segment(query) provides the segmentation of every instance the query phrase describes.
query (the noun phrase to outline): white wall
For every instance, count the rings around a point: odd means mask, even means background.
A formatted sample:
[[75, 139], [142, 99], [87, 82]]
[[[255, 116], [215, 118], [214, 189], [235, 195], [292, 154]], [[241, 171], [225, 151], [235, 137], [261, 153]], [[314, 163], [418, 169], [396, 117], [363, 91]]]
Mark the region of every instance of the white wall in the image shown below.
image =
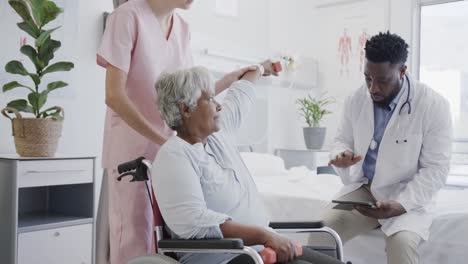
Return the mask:
[[215, 11], [216, 4], [216, 0], [195, 1], [190, 10], [181, 12], [191, 25], [192, 37], [193, 46], [202, 46], [206, 48], [238, 55], [242, 52], [243, 56], [262, 56], [264, 50], [269, 48], [268, 38], [269, 30], [269, 13], [267, 8], [269, 0], [240, 0], [238, 6], [238, 17], [227, 17], [218, 15]]
[[390, 23], [390, 31], [398, 34], [407, 41], [410, 46], [410, 54], [409, 59], [407, 64], [411, 72], [415, 67], [415, 59], [417, 59], [415, 52], [417, 49], [417, 38], [413, 34], [419, 25], [419, 17], [415, 16], [419, 7], [416, 0], [391, 0], [390, 2], [391, 4], [389, 9]]
[[[270, 103], [269, 129], [270, 149], [279, 148], [304, 148], [302, 136], [303, 121], [298, 117], [296, 99], [309, 93], [314, 96], [326, 91], [338, 101], [332, 108], [333, 114], [325, 117], [323, 124], [328, 127], [326, 145], [331, 142], [336, 130], [345, 97], [363, 83], [362, 74], [358, 70], [357, 36], [365, 28], [371, 35], [381, 31], [389, 30], [402, 36], [409, 44], [413, 44], [412, 32], [415, 25], [413, 16], [416, 0], [384, 0], [350, 1], [346, 4], [337, 5], [326, 8], [317, 8], [318, 0], [304, 0], [284, 1], [280, 0], [260, 1], [239, 0], [239, 18], [225, 18], [214, 14], [215, 0], [210, 0], [196, 3], [193, 9], [187, 12], [187, 18], [191, 24], [196, 48], [205, 47], [223, 51], [229, 54], [240, 54], [246, 57], [256, 53], [261, 57], [267, 52], [275, 55], [278, 51], [293, 53], [317, 59], [319, 66], [319, 86], [310, 90], [290, 89], [275, 86], [271, 88], [269, 97]], [[353, 53], [351, 60], [349, 77], [339, 75], [340, 63], [337, 54], [338, 40], [345, 26], [348, 30], [353, 42]], [[232, 46], [234, 40], [240, 44]], [[245, 48], [246, 41], [250, 45]], [[411, 70], [411, 57], [409, 63]]]
[[[79, 18], [77, 43], [74, 43], [74, 49], [77, 54], [74, 68], [71, 75], [70, 86], [63, 89], [74, 89], [73, 96], [62, 98], [53, 97], [48, 101], [48, 105], [57, 105], [62, 106], [65, 110], [65, 119], [62, 134], [58, 148], [58, 153], [74, 155], [98, 156], [97, 163], [97, 180], [99, 188], [101, 179], [100, 160], [102, 145], [102, 139], [105, 107], [104, 102], [104, 89], [105, 71], [96, 65], [96, 51], [100, 41], [100, 37], [102, 33], [102, 12], [112, 10], [112, 1], [80, 0], [79, 7]], [[11, 135], [11, 130], [10, 121], [2, 116], [0, 119], [0, 153], [15, 153], [13, 138]], [[2, 94], [0, 96], [0, 107], [5, 106], [8, 101], [14, 99]], [[1, 61], [1, 68], [7, 62]], [[11, 25], [13, 28], [17, 25]]]
[[[104, 10], [111, 10], [112, 6], [110, 1], [101, 1], [81, 0], [79, 6], [78, 36], [74, 48], [77, 54], [77, 61], [73, 61], [76, 67], [71, 71], [71, 78], [69, 86], [63, 89], [73, 89], [72, 96], [62, 98], [58, 98], [51, 95], [47, 105], [57, 105], [62, 106], [65, 110], [65, 118], [62, 136], [58, 149], [58, 153], [93, 155], [100, 154], [100, 147], [102, 135], [102, 127], [104, 106], [103, 102], [104, 90], [104, 71], [96, 66], [95, 59], [95, 52], [97, 48], [102, 28], [102, 20], [101, 15]], [[10, 128], [9, 120], [2, 117], [0, 120], [0, 153], [10, 153], [15, 151]], [[2, 94], [0, 103], [3, 107], [10, 100], [15, 99]], [[11, 25], [11, 27], [16, 27], [16, 25]], [[5, 62], [1, 62], [3, 67]]]
[[[370, 0], [354, 4], [322, 9], [316, 9], [314, 0], [296, 0], [292, 1], [272, 0], [239, 0], [239, 18], [222, 17], [214, 13], [215, 0], [197, 1], [191, 10], [183, 13], [191, 24], [195, 46], [209, 48], [228, 53], [263, 58], [268, 54], [273, 54], [278, 51], [291, 52], [318, 59], [319, 65], [319, 87], [310, 90], [290, 89], [283, 87], [272, 87], [270, 92], [270, 127], [269, 136], [272, 148], [303, 148], [302, 131], [303, 122], [297, 115], [295, 100], [309, 93], [316, 95], [324, 91], [337, 98], [333, 114], [325, 118], [324, 125], [330, 128], [326, 142], [329, 142], [335, 131], [342, 102], [346, 94], [356, 88], [361, 81], [359, 74], [348, 79], [340, 78], [338, 72], [338, 61], [336, 55], [337, 39], [342, 30], [343, 21], [353, 21], [353, 16], [360, 16], [375, 12], [382, 14], [372, 21], [375, 26], [384, 29], [389, 27], [391, 31], [400, 34], [411, 43], [413, 5], [414, 0], [389, 0], [388, 4], [380, 5], [383, 10], [376, 10], [377, 6], [367, 4], [377, 2], [382, 0]], [[67, 114], [58, 152], [65, 153], [91, 155], [100, 155], [101, 151], [104, 114], [104, 70], [95, 65], [95, 52], [98, 46], [102, 27], [101, 16], [102, 12], [112, 9], [112, 1], [102, 1], [80, 0], [79, 11], [79, 33], [76, 50], [78, 54], [72, 82], [69, 89], [75, 89], [75, 96], [50, 103], [64, 106]], [[0, 117], [0, 153], [14, 152], [14, 148], [9, 121]], [[6, 98], [1, 94], [0, 105], [6, 104]]]
[[[306, 32], [314, 36], [314, 26], [316, 22], [313, 16], [309, 16], [313, 10], [312, 1], [306, 0], [289, 1], [273, 0], [259, 0], [255, 1], [247, 0], [239, 0], [239, 16], [234, 18], [220, 16], [215, 13], [215, 0], [196, 2], [191, 10], [183, 13], [191, 26], [194, 51], [205, 48], [229, 55], [258, 59], [265, 59], [278, 52], [299, 53], [314, 58], [315, 50], [315, 42], [311, 42], [306, 45], [295, 46], [294, 44], [304, 42], [309, 37], [301, 33]], [[268, 149], [272, 150], [279, 147], [287, 147], [304, 148], [302, 137], [302, 120], [298, 117], [296, 99], [304, 96], [310, 92], [316, 94], [317, 90], [288, 89], [273, 84], [269, 92], [269, 122], [268, 137], [270, 143]]]
[[[270, 38], [271, 52], [288, 53], [310, 58], [317, 59], [318, 49], [319, 42], [315, 41], [318, 31], [319, 22], [314, 5], [314, 1], [306, 0], [285, 1], [279, 0], [272, 0], [270, 3]], [[318, 65], [319, 71], [318, 82], [318, 86], [308, 90], [283, 87], [272, 87], [270, 97], [270, 114], [269, 118], [270, 124], [269, 136], [270, 144], [270, 150], [277, 148], [286, 148], [301, 149], [305, 148], [302, 132], [302, 127], [305, 126], [305, 122], [299, 115], [296, 100], [310, 94], [314, 96], [320, 95], [322, 88], [322, 73], [321, 64], [319, 61]]]
[[74, 87], [78, 91], [76, 100], [64, 106], [70, 109], [74, 116], [66, 116], [68, 121], [65, 125], [66, 130], [63, 134], [62, 143], [59, 150], [65, 153], [72, 152], [81, 153], [85, 155], [89, 154], [97, 156], [96, 163], [96, 189], [99, 193], [102, 176], [101, 161], [102, 144], [105, 112], [104, 94], [105, 90], [104, 86], [105, 82], [105, 69], [96, 65], [96, 52], [100, 43], [103, 27], [103, 20], [102, 16], [103, 12], [109, 12], [113, 10], [113, 5], [111, 0], [102, 1], [88, 0], [80, 0], [79, 21], [79, 34], [77, 46], [77, 50], [79, 58], [76, 64], [77, 68], [76, 83]]
[[[331, 139], [335, 132], [344, 98], [360, 81], [359, 75], [349, 80], [340, 78], [338, 74], [338, 62], [336, 57], [337, 37], [341, 31], [342, 18], [346, 17], [347, 7], [338, 7], [326, 10], [315, 8], [314, 1], [308, 0], [285, 1], [281, 0], [240, 0], [239, 11], [242, 16], [238, 19], [221, 17], [213, 14], [214, 0], [197, 1], [193, 9], [184, 13], [192, 26], [194, 45], [251, 57], [261, 57], [279, 51], [293, 52], [317, 59], [319, 63], [319, 87], [310, 90], [288, 89], [284, 87], [274, 86], [270, 88], [269, 101], [269, 127], [268, 135], [270, 142], [268, 150], [279, 148], [304, 148], [302, 133], [303, 122], [298, 116], [295, 100], [308, 94], [317, 95], [324, 91], [337, 98], [337, 103], [333, 110], [334, 114], [326, 117], [323, 124], [328, 127], [327, 144]], [[99, 191], [102, 173], [100, 166], [104, 117], [104, 87], [105, 71], [95, 64], [95, 53], [100, 41], [102, 26], [102, 12], [112, 10], [112, 1], [79, 0], [79, 25], [78, 40], [75, 46], [77, 57], [69, 89], [75, 89], [73, 98], [51, 99], [49, 104], [63, 106], [67, 112], [58, 152], [75, 155], [97, 155], [96, 182]], [[389, 25], [391, 31], [399, 34], [410, 42], [412, 41], [412, 16], [413, 0], [390, 0], [391, 6], [383, 5], [385, 15], [373, 22], [384, 27]], [[0, 153], [15, 153], [9, 120], [0, 116]], [[4, 94], [0, 94], [0, 106], [4, 106], [11, 98], [7, 98]], [[363, 13], [369, 12], [365, 5], [361, 7]]]
[[[345, 97], [362, 85], [363, 81], [363, 75], [359, 68], [359, 59], [358, 38], [364, 29], [368, 34], [372, 35], [380, 31], [386, 31], [388, 19], [386, 15], [387, 5], [387, 0], [372, 0], [324, 8], [317, 9], [317, 19], [320, 25], [325, 25], [318, 28], [316, 37], [308, 40], [317, 42], [317, 58], [319, 62], [321, 77], [321, 86], [322, 90], [335, 97], [337, 102], [333, 109], [334, 113], [326, 118], [324, 124], [328, 130], [326, 143], [330, 143], [336, 131], [340, 118]], [[339, 38], [343, 33], [344, 28], [347, 28], [347, 33], [351, 38], [352, 54], [350, 58], [349, 69], [349, 75], [344, 71], [342, 75], [340, 72], [340, 59], [338, 55], [338, 42]]]

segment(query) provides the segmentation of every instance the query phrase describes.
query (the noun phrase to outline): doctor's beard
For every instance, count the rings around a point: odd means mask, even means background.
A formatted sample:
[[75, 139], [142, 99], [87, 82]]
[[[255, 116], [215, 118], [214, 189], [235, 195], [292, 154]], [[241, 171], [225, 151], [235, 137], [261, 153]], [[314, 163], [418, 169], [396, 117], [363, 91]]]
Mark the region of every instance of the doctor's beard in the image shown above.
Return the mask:
[[371, 97], [375, 105], [382, 108], [388, 108], [390, 104], [398, 94], [401, 91], [403, 83], [399, 83], [395, 89], [393, 90], [391, 94], [383, 98], [385, 99], [381, 100], [377, 100], [379, 101], [374, 100], [374, 98], [371, 93]]

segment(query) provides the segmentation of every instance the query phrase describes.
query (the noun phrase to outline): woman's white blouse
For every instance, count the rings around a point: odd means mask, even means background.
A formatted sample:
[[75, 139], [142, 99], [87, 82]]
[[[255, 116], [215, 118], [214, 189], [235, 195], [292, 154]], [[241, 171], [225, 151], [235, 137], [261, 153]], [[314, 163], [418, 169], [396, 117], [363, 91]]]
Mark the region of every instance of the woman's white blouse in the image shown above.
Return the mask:
[[[224, 100], [220, 114], [221, 130], [209, 136], [205, 145], [199, 143], [192, 145], [177, 136], [173, 136], [161, 147], [153, 164], [152, 179], [158, 204], [162, 215], [173, 237], [186, 239], [191, 238], [223, 238], [219, 225], [223, 223], [228, 219], [244, 224], [259, 226], [267, 228], [269, 221], [261, 198], [255, 184], [236, 147], [234, 134], [239, 129], [242, 122], [246, 117], [254, 101], [255, 95], [253, 84], [248, 81], [242, 80], [234, 83], [230, 88]], [[233, 257], [224, 256], [229, 259]]]

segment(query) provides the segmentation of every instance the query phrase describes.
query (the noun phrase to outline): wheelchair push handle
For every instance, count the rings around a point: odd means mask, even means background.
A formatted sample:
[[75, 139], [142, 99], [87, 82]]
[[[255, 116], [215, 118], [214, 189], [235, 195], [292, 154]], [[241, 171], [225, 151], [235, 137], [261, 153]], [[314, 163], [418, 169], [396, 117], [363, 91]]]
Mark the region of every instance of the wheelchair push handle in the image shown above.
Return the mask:
[[133, 178], [129, 181], [131, 182], [140, 181], [145, 181], [149, 180], [148, 175], [148, 171], [151, 167], [151, 166], [150, 162], [143, 157], [140, 157], [136, 159], [131, 161], [120, 164], [117, 169], [120, 176], [116, 180], [121, 181], [123, 177], [130, 176]]
[[137, 169], [138, 167], [142, 165], [143, 164], [141, 164], [144, 159], [144, 157], [140, 157], [138, 158], [118, 165], [118, 173], [120, 174], [133, 170]]

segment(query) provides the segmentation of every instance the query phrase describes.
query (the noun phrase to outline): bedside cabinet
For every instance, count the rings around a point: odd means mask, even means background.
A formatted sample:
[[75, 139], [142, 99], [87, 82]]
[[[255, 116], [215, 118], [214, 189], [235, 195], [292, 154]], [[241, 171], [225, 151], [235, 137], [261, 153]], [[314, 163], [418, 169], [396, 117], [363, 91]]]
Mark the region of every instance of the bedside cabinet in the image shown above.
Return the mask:
[[0, 263], [17, 264], [93, 264], [94, 252], [94, 181], [95, 161], [94, 157], [23, 158], [12, 155], [0, 155]]
[[280, 157], [284, 160], [286, 169], [293, 167], [300, 166], [305, 166], [312, 171], [316, 171], [317, 166], [326, 166], [328, 163], [328, 156], [329, 150], [321, 150], [299, 149], [276, 149], [274, 154]]

